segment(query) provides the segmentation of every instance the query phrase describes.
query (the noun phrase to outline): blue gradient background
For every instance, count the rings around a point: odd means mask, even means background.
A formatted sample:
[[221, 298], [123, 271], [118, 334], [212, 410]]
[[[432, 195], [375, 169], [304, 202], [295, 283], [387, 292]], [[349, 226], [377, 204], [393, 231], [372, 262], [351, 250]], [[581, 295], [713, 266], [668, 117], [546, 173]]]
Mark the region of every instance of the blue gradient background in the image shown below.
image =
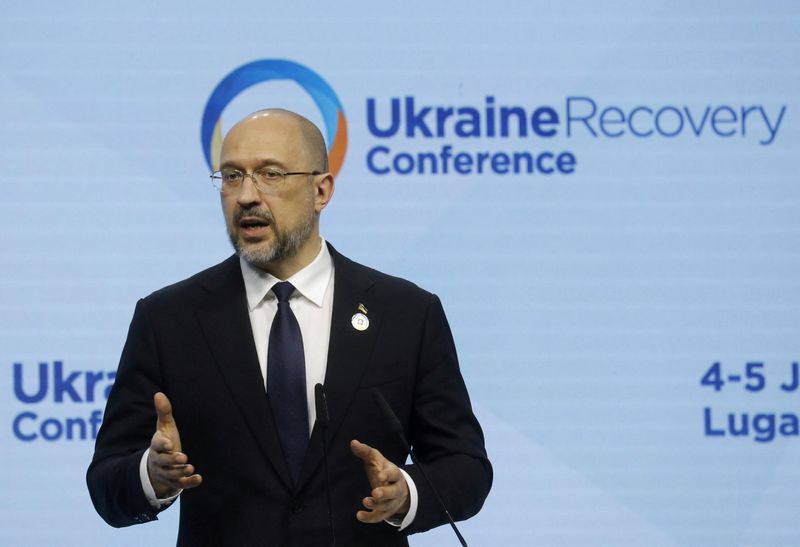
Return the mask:
[[[13, 396], [12, 363], [21, 361], [31, 373], [39, 361], [63, 360], [68, 370], [111, 371], [117, 362], [136, 299], [223, 259], [231, 253], [199, 143], [201, 115], [211, 91], [233, 68], [257, 59], [289, 59], [315, 70], [335, 89], [348, 118], [349, 146], [332, 205], [323, 214], [322, 233], [344, 253], [360, 262], [410, 279], [441, 296], [453, 327], [463, 368], [496, 470], [495, 485], [482, 513], [462, 525], [470, 545], [641, 547], [780, 547], [800, 544], [798, 438], [762, 442], [703, 436], [701, 410], [799, 412], [798, 395], [775, 390], [798, 351], [800, 240], [797, 98], [800, 81], [800, 9], [795, 2], [615, 2], [407, 3], [366, 8], [354, 2], [311, 2], [292, 7], [260, 2], [141, 2], [116, 5], [88, 2], [12, 3], [2, 9], [0, 43], [0, 170], [3, 189], [0, 207], [0, 545], [9, 546], [172, 544], [177, 531], [177, 510], [166, 511], [159, 522], [115, 531], [94, 514], [83, 479], [92, 451], [92, 441], [21, 442], [12, 433], [13, 417], [28, 409], [44, 416], [88, 416], [97, 403], [24, 405]], [[436, 149], [444, 142], [400, 139], [383, 144], [366, 131], [366, 97], [387, 100], [408, 95], [422, 104], [482, 106], [488, 94], [502, 104], [561, 106], [566, 95], [584, 95], [613, 105], [766, 105], [772, 113], [787, 105], [780, 133], [769, 147], [752, 138], [594, 139], [585, 136], [507, 142], [447, 141], [463, 149], [573, 150], [579, 161], [574, 175], [375, 176], [366, 169], [365, 153], [378, 143], [401, 150]], [[283, 105], [323, 122], [311, 98], [289, 81], [250, 87], [222, 115], [228, 123], [264, 105]], [[700, 376], [717, 359], [733, 374], [750, 361], [765, 361], [771, 388], [756, 395], [730, 385], [718, 393], [699, 385]], [[447, 528], [411, 539], [414, 546], [455, 545]]]

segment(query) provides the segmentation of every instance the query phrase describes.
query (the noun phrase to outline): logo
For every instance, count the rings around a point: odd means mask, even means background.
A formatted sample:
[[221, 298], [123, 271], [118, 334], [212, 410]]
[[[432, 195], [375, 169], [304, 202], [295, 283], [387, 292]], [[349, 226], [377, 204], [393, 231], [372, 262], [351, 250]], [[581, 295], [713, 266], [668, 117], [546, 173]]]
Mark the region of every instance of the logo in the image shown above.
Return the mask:
[[225, 77], [213, 91], [205, 107], [201, 127], [201, 143], [206, 162], [211, 171], [218, 170], [222, 138], [221, 121], [222, 112], [233, 99], [243, 91], [257, 84], [274, 80], [290, 80], [300, 85], [311, 97], [318, 107], [324, 120], [326, 137], [329, 148], [329, 159], [330, 169], [334, 176], [338, 174], [343, 163], [347, 146], [347, 124], [341, 103], [332, 88], [316, 73], [303, 65], [287, 60], [259, 60], [240, 66]]

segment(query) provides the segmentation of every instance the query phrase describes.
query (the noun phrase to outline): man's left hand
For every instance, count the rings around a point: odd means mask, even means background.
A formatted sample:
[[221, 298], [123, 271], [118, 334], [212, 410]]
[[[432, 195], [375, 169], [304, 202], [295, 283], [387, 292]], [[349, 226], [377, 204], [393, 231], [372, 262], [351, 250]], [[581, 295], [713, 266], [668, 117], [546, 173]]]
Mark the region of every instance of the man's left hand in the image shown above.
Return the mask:
[[408, 485], [398, 467], [383, 456], [380, 451], [353, 439], [350, 446], [352, 453], [362, 460], [372, 490], [369, 497], [365, 497], [362, 502], [366, 510], [358, 511], [356, 516], [359, 521], [367, 523], [379, 523], [390, 517], [404, 515], [408, 512], [410, 504]]

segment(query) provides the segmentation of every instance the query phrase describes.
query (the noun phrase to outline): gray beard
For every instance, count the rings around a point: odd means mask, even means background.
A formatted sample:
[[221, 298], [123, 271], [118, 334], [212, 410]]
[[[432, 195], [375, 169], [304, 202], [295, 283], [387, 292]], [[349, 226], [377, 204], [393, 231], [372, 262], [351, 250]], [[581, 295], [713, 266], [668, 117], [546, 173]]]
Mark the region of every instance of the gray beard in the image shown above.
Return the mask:
[[237, 254], [253, 266], [263, 270], [268, 270], [271, 263], [277, 262], [296, 255], [302, 245], [311, 235], [313, 228], [312, 216], [294, 231], [285, 232], [277, 230], [275, 224], [271, 222], [275, 235], [275, 240], [272, 245], [267, 248], [254, 249], [245, 247], [229, 230], [228, 234], [229, 239]]

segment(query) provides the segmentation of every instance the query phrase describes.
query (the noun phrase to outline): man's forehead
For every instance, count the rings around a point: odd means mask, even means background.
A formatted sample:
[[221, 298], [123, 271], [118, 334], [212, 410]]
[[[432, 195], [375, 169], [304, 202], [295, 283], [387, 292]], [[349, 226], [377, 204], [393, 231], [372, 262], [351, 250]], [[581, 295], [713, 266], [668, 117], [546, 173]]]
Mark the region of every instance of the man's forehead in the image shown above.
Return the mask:
[[257, 114], [246, 117], [235, 124], [229, 131], [225, 138], [242, 136], [261, 135], [268, 133], [279, 133], [283, 136], [287, 137], [302, 136], [302, 129], [300, 120], [296, 117], [292, 115], [281, 113], [269, 113], [265, 114]]
[[279, 162], [289, 165], [298, 162], [315, 165], [314, 169], [326, 169], [326, 151], [322, 135], [313, 123], [301, 116], [285, 110], [267, 110], [254, 113], [241, 120], [230, 129], [223, 140], [220, 160], [222, 165], [234, 165], [255, 168], [254, 163], [265, 164], [267, 159], [275, 160], [275, 166]]
[[290, 152], [294, 154], [302, 153], [305, 147], [303, 133], [291, 119], [263, 118], [249, 118], [238, 123], [228, 132], [223, 141], [222, 148], [223, 155], [231, 154], [235, 151], [245, 152], [250, 156], [257, 152], [263, 154], [275, 154], [279, 152]]

